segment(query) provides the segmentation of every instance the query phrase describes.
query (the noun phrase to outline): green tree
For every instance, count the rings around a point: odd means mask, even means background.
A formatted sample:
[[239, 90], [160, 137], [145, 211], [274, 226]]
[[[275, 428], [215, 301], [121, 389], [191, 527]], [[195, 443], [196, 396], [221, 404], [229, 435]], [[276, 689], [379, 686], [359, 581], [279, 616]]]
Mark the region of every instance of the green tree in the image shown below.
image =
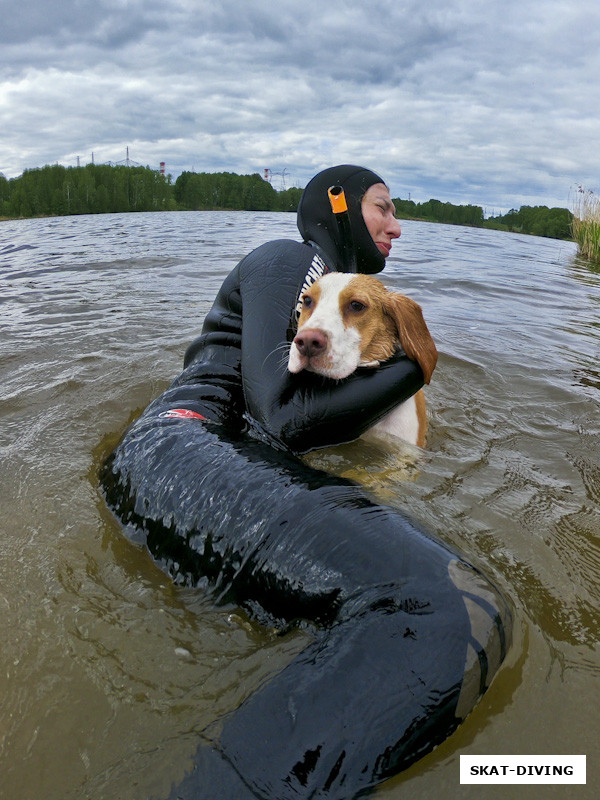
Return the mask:
[[227, 172], [221, 173], [195, 173], [183, 172], [176, 180], [174, 188], [174, 199], [183, 207], [191, 210], [214, 209], [275, 210], [277, 203], [277, 194], [270, 184], [257, 174], [247, 175], [239, 175]]
[[566, 208], [549, 208], [545, 206], [521, 206], [519, 210], [512, 209], [506, 214], [494, 218], [493, 223], [503, 225], [510, 231], [552, 238], [572, 239], [572, 213]]
[[4, 175], [0, 173], [0, 216], [8, 216], [10, 212], [9, 211], [10, 196], [11, 190], [11, 185]]
[[296, 212], [298, 207], [303, 190], [299, 188], [294, 187], [278, 192], [277, 195], [276, 209], [280, 211], [292, 212]]

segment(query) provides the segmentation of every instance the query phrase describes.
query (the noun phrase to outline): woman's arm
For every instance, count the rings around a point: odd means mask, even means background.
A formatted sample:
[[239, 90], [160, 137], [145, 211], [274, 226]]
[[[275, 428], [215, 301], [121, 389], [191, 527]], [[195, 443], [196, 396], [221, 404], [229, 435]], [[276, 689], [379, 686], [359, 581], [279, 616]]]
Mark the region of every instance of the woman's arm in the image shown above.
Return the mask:
[[286, 370], [289, 347], [288, 334], [292, 312], [314, 253], [308, 246], [289, 241], [270, 242], [251, 253], [240, 266], [240, 291], [243, 309], [242, 350], [242, 380], [249, 422], [259, 434], [273, 444], [281, 444], [295, 452], [302, 452], [355, 439], [393, 408], [419, 390], [424, 383], [421, 368], [403, 355], [395, 357], [377, 369], [361, 369], [342, 381], [331, 380], [304, 371], [294, 376]]

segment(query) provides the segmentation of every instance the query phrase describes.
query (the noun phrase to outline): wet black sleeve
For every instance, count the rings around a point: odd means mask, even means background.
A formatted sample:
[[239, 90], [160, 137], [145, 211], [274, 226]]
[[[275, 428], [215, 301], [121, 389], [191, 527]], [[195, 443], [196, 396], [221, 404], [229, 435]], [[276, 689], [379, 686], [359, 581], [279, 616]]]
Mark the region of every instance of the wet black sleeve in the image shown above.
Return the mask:
[[282, 240], [266, 244], [249, 255], [240, 266], [240, 290], [243, 308], [242, 357], [242, 377], [247, 413], [256, 430], [271, 443], [282, 443], [293, 452], [302, 452], [355, 439], [393, 408], [419, 390], [424, 383], [421, 368], [403, 355], [393, 358], [377, 369], [360, 369], [344, 380], [337, 381], [305, 372], [293, 375], [287, 371], [290, 318], [313, 253], [308, 246]]
[[382, 506], [357, 484], [308, 468], [298, 459], [243, 434], [230, 436], [220, 424], [146, 414], [135, 423], [103, 469], [102, 482], [107, 501], [125, 525], [124, 534], [146, 544], [157, 562], [179, 582], [202, 587], [217, 603], [235, 603], [272, 625], [308, 619], [311, 638], [286, 668], [273, 674], [238, 707], [201, 733], [191, 772], [174, 787], [169, 800], [340, 800], [356, 800], [386, 778], [409, 766], [451, 734], [484, 692], [500, 666], [510, 642], [511, 612], [497, 590], [467, 563], [396, 509]]

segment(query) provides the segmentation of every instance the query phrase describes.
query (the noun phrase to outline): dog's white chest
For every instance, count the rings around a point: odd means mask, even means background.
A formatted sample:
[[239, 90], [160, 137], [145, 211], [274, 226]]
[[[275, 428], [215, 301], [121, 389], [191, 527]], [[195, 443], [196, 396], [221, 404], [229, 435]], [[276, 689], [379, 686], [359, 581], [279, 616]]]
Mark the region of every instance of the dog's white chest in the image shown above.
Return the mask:
[[418, 417], [415, 397], [413, 396], [398, 406], [390, 412], [368, 431], [381, 435], [382, 434], [395, 436], [416, 445], [419, 435], [419, 421]]

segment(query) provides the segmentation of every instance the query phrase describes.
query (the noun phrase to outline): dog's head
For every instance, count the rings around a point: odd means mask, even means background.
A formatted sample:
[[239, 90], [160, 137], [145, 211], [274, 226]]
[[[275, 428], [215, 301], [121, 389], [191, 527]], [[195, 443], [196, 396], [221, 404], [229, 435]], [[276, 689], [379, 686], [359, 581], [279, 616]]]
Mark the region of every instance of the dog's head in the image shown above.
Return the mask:
[[424, 373], [425, 383], [429, 382], [437, 361], [437, 350], [424, 320], [421, 308], [416, 302], [402, 295], [388, 291], [379, 280], [371, 276], [359, 274], [329, 273], [318, 280], [301, 296], [301, 310], [298, 322], [298, 331], [291, 345], [288, 364], [289, 372], [296, 373], [304, 369], [335, 379], [347, 377], [359, 366], [376, 366], [393, 355], [399, 342], [408, 357], [418, 362]]

